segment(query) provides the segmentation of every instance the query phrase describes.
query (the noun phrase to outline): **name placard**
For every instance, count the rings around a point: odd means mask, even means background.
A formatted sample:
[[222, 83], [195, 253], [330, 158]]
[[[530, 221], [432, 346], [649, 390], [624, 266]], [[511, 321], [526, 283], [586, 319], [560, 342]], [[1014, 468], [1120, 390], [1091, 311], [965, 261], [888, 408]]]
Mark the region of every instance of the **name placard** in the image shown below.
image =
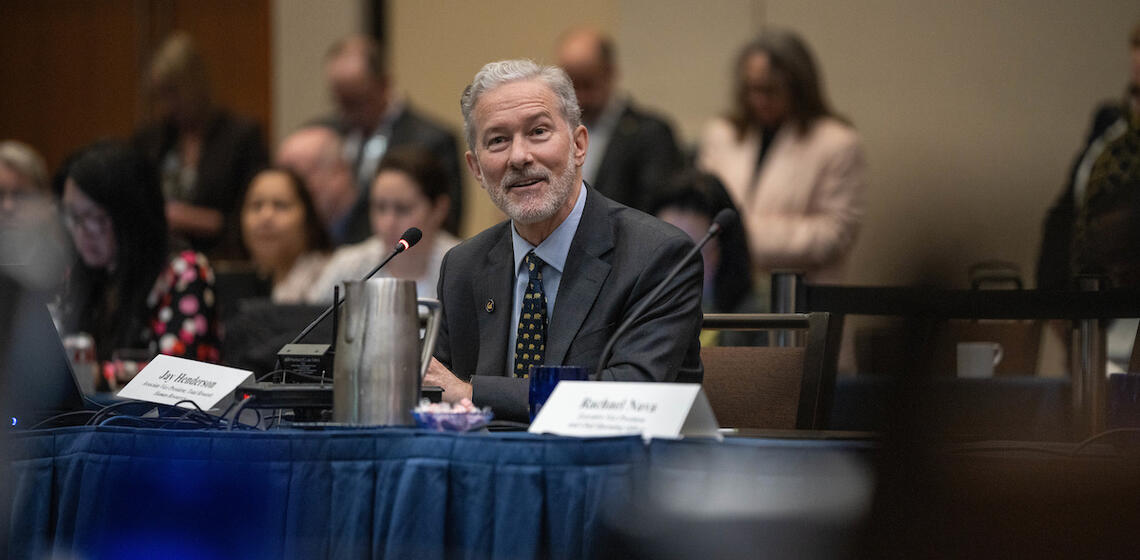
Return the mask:
[[187, 400], [192, 401], [204, 410], [209, 410], [225, 397], [231, 396], [238, 385], [251, 376], [253, 372], [164, 355], [158, 355], [131, 380], [116, 396], [168, 405]]
[[687, 383], [594, 382], [584, 381], [564, 381], [559, 383], [529, 428], [530, 433], [549, 433], [567, 436], [603, 436], [639, 434], [646, 438], [675, 438], [690, 436], [721, 438], [715, 418], [700, 385]]

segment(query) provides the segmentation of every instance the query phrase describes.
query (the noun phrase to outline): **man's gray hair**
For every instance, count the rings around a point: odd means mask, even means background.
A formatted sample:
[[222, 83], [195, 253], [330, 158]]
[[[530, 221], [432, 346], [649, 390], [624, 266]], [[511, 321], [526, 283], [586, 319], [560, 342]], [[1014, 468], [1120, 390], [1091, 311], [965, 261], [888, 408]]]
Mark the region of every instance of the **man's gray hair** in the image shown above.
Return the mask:
[[47, 194], [49, 188], [46, 169], [43, 158], [30, 146], [21, 142], [13, 140], [0, 141], [0, 163], [10, 168], [29, 182], [34, 189], [41, 194]]
[[542, 66], [528, 59], [519, 59], [493, 62], [484, 65], [474, 78], [471, 84], [465, 88], [460, 101], [462, 114], [464, 119], [464, 130], [469, 149], [475, 151], [475, 130], [473, 120], [474, 109], [480, 97], [485, 93], [508, 83], [527, 80], [539, 80], [546, 84], [554, 93], [559, 102], [562, 115], [572, 131], [581, 123], [581, 112], [571, 80], [564, 70], [555, 66]]

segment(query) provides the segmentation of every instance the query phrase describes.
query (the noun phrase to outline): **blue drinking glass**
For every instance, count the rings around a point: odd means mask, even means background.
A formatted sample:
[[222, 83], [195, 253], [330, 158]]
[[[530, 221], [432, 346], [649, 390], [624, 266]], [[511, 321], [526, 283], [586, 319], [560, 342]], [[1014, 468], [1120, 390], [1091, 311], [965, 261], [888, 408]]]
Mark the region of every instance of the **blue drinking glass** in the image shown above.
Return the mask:
[[543, 365], [541, 366], [531, 366], [529, 372], [529, 404], [530, 418], [532, 422], [553, 391], [558, 382], [563, 380], [576, 381], [583, 381], [588, 379], [588, 369], [583, 366], [557, 366]]

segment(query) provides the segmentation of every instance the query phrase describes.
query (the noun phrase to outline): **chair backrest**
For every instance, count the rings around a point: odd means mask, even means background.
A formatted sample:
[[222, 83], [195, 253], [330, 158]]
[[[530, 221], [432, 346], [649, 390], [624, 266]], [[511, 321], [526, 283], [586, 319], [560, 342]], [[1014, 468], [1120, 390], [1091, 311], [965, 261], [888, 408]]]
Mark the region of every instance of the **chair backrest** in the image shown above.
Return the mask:
[[808, 331], [806, 345], [801, 347], [777, 347], [713, 346], [701, 348], [701, 356], [704, 367], [703, 388], [721, 427], [761, 429], [821, 429], [826, 427], [834, 392], [840, 326], [826, 313], [805, 314], [707, 314], [703, 328], [725, 330], [792, 329]]
[[1132, 351], [1129, 362], [1129, 366], [1128, 373], [1140, 373], [1140, 326], [1138, 326], [1135, 338], [1134, 339]]

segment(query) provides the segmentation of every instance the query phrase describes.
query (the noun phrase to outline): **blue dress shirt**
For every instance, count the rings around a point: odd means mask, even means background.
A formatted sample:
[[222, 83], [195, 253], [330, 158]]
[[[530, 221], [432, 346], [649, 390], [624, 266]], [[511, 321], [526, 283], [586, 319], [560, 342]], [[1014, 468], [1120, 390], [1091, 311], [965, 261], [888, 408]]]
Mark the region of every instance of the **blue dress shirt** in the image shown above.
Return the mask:
[[512, 309], [512, 318], [509, 343], [507, 347], [506, 372], [508, 376], [513, 376], [514, 360], [517, 330], [514, 326], [518, 324], [521, 311], [521, 302], [525, 293], [529, 275], [524, 265], [524, 259], [527, 253], [533, 249], [535, 253], [545, 264], [541, 271], [543, 276], [542, 282], [547, 301], [547, 325], [549, 330], [554, 315], [556, 298], [565, 264], [571, 244], [582, 217], [587, 190], [583, 183], [576, 203], [567, 218], [544, 240], [536, 248], [520, 236], [512, 223], [511, 227], [516, 278]]

